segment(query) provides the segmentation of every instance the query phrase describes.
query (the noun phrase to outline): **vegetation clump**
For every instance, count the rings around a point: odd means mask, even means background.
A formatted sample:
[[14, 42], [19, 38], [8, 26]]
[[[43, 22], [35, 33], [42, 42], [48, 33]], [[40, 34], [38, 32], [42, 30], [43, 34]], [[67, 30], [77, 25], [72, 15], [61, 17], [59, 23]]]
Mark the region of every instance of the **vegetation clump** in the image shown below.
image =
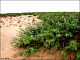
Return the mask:
[[[20, 34], [20, 38], [19, 39], [14, 41], [15, 45], [21, 47], [25, 47], [25, 49], [23, 55], [26, 56], [27, 56], [31, 53], [35, 53], [37, 49], [38, 50], [39, 48], [43, 48], [42, 47], [46, 49], [51, 48], [53, 46], [56, 48], [54, 49], [61, 50], [63, 51], [61, 53], [64, 57], [65, 58], [69, 50], [73, 51], [76, 55], [75, 58], [75, 59], [79, 60], [80, 58], [80, 31], [79, 16], [79, 12], [54, 12], [48, 13], [50, 12], [46, 12], [42, 13], [34, 13], [34, 15], [39, 15], [39, 16], [38, 18], [44, 22], [39, 23], [41, 24], [36, 27], [30, 27], [27, 29], [21, 32], [23, 33]], [[77, 35], [77, 39], [76, 37]]]

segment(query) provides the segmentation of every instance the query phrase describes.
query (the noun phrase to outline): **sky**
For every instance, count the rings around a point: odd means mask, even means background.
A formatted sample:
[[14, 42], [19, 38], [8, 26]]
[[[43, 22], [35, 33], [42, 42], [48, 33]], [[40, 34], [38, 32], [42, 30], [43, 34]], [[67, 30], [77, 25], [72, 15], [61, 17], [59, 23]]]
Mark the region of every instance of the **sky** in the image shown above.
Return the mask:
[[1, 12], [0, 13], [16, 13], [29, 12], [79, 12], [79, 1], [1, 1]]

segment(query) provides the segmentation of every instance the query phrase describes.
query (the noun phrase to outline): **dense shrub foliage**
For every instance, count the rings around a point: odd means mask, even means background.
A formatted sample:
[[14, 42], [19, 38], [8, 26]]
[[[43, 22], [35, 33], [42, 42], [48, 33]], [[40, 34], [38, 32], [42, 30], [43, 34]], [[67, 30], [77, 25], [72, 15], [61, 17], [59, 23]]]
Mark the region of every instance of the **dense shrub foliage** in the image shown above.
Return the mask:
[[[27, 56], [29, 53], [33, 53], [38, 49], [42, 47], [44, 47], [46, 49], [53, 47], [52, 46], [56, 47], [54, 48], [59, 50], [60, 49], [64, 50], [60, 53], [65, 57], [63, 58], [65, 58], [69, 50], [73, 51], [77, 54], [76, 57], [78, 60], [80, 57], [80, 52], [79, 54], [80, 46], [80, 37], [79, 39], [80, 34], [79, 29], [80, 31], [79, 18], [79, 12], [53, 12], [49, 13], [35, 13], [32, 15], [39, 15], [39, 16], [38, 18], [43, 21], [36, 27], [29, 27], [28, 29], [24, 30], [21, 32], [19, 40], [15, 40], [14, 42], [16, 46], [25, 47], [24, 54], [22, 54]], [[78, 36], [78, 38], [75, 38], [75, 36]]]

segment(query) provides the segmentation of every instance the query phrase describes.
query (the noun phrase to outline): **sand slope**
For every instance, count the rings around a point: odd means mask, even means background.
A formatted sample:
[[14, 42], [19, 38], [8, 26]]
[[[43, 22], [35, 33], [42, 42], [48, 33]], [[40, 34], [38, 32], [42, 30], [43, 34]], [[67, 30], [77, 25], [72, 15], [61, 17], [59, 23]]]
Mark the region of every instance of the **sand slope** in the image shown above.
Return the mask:
[[[1, 31], [1, 57], [6, 58], [11, 58], [13, 54], [17, 52], [19, 50], [14, 48], [13, 48], [10, 43], [11, 43], [12, 39], [17, 37], [19, 31], [22, 27], [24, 30], [25, 27], [29, 27], [31, 24], [31, 26], [38, 22], [40, 22], [38, 18], [37, 20], [37, 16], [27, 15], [21, 15], [23, 16], [19, 16], [13, 17], [15, 16], [11, 17], [10, 16], [6, 17], [1, 17], [1, 29], [0, 27]], [[33, 24], [33, 18], [35, 20]]]
[[[38, 19], [37, 20], [37, 16], [29, 15], [23, 15], [21, 16], [15, 16], [17, 17], [13, 16], [11, 17], [9, 16], [5, 17], [1, 17], [1, 22], [0, 20], [1, 25], [0, 30], [1, 28], [1, 58], [15, 59], [13, 58], [12, 56], [16, 53], [22, 50], [24, 49], [13, 48], [11, 45], [11, 43], [13, 39], [18, 37], [18, 34], [21, 28], [25, 29], [23, 28], [28, 27], [34, 25], [39, 22], [41, 21]], [[55, 55], [49, 55], [45, 54], [49, 51], [47, 49], [47, 52], [46, 50], [44, 54], [42, 53], [43, 51], [44, 50], [37, 52], [33, 54], [29, 57], [26, 59], [30, 59], [28, 58], [33, 59], [60, 59], [60, 54], [56, 54], [61, 52], [58, 51]], [[23, 59], [26, 57], [18, 57], [16, 59]], [[39, 55], [41, 57], [36, 57], [36, 55]], [[51, 50], [54, 51], [53, 47]], [[32, 21], [35, 20], [34, 22]]]

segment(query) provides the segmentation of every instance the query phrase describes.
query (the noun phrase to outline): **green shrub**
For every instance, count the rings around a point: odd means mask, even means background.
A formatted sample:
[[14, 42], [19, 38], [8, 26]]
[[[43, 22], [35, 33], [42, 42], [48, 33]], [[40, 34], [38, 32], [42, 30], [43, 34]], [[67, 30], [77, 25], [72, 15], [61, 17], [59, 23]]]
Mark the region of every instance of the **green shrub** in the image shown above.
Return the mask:
[[[74, 42], [72, 39], [77, 34], [75, 33], [79, 33], [80, 28], [79, 21], [79, 13], [77, 12], [57, 12], [51, 13], [53, 12], [49, 13], [48, 12], [46, 13], [35, 13], [35, 14], [40, 16], [38, 18], [41, 20], [43, 20], [43, 23], [42, 21], [40, 26], [39, 24], [36, 29], [36, 27], [27, 28], [29, 29], [22, 32], [24, 33], [20, 34], [20, 36], [19, 40], [17, 40], [14, 42], [16, 46], [20, 46], [25, 47], [26, 45], [26, 53], [25, 51], [24, 55], [28, 55], [29, 53], [33, 53], [38, 49], [42, 47], [47, 48], [45, 49], [50, 48], [53, 46], [57, 49], [65, 49], [63, 50], [67, 49], [66, 50], [70, 49], [74, 51], [78, 51], [79, 48], [76, 46], [78, 46], [76, 40], [77, 42], [77, 38]], [[65, 58], [66, 54], [66, 53], [62, 52], [62, 54]], [[68, 46], [69, 44], [70, 43], [70, 46]], [[32, 49], [32, 50], [30, 49], [31, 47]], [[28, 49], [29, 51], [29, 52], [27, 51]], [[71, 43], [69, 42], [71, 41]]]
[[80, 60], [80, 53], [77, 53], [77, 60]]

